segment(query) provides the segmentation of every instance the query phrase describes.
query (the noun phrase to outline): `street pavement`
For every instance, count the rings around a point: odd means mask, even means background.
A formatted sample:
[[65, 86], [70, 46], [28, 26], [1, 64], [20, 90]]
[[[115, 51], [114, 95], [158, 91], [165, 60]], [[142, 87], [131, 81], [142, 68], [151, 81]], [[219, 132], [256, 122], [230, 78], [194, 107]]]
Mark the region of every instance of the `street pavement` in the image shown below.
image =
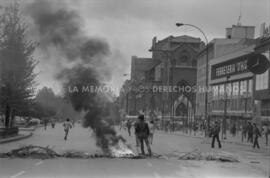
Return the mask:
[[[14, 178], [18, 177], [29, 178], [51, 178], [102, 177], [151, 177], [155, 178], [166, 177], [195, 177], [206, 178], [211, 177], [215, 178], [222, 177], [269, 177], [270, 162], [269, 149], [254, 150], [249, 146], [223, 143], [222, 149], [215, 148], [215, 149], [210, 148], [209, 140], [160, 132], [157, 132], [154, 137], [154, 142], [152, 146], [153, 153], [164, 155], [163, 159], [152, 158], [142, 159], [123, 159], [119, 158], [113, 159], [106, 158], [88, 159], [70, 159], [62, 158], [41, 160], [37, 159], [21, 159], [15, 158], [11, 159], [3, 158], [0, 159], [0, 178]], [[91, 130], [82, 128], [78, 123], [71, 131], [67, 141], [64, 141], [64, 133], [62, 125], [58, 124], [55, 129], [48, 127], [46, 131], [42, 128], [37, 129], [32, 137], [19, 141], [2, 144], [0, 148], [0, 152], [6, 152], [24, 145], [29, 145], [48, 146], [56, 151], [60, 153], [69, 150], [73, 150], [94, 153], [101, 152], [95, 145], [95, 140], [91, 134]], [[215, 161], [207, 161], [179, 160], [177, 155], [183, 153], [190, 152], [196, 149], [202, 152], [222, 152], [235, 155], [241, 161], [238, 163], [227, 163]], [[136, 152], [134, 135], [128, 136], [127, 131], [123, 130], [119, 131], [127, 140], [128, 144], [132, 146], [132, 149]]]

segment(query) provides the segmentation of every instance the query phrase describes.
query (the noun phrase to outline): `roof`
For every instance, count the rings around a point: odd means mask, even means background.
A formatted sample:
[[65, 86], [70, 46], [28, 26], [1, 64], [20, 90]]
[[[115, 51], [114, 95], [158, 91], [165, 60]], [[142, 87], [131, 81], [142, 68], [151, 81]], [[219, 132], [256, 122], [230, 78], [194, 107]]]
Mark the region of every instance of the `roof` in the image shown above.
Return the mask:
[[207, 46], [200, 51], [198, 54], [198, 56], [201, 55], [205, 50], [206, 52], [207, 47], [209, 48], [210, 47], [214, 45], [214, 46], [221, 45], [225, 45], [242, 44], [244, 46], [248, 46], [252, 45], [257, 41], [254, 39], [247, 39], [235, 38], [231, 39], [225, 38], [217, 38], [213, 39], [213, 40], [209, 42], [208, 46]]
[[255, 44], [247, 46], [246, 46], [241, 49], [234, 51], [230, 53], [228, 53], [224, 55], [220, 56], [216, 58], [214, 58], [210, 61], [210, 65], [214, 65], [218, 63], [224, 62], [238, 57], [246, 55], [250, 53], [254, 50]]
[[[186, 35], [181, 35], [183, 36], [179, 36], [173, 37], [175, 36], [169, 36], [161, 40], [157, 41], [157, 43], [155, 43], [155, 47], [156, 49], [160, 49], [163, 48], [163, 50], [173, 50], [169, 47], [168, 43], [200, 43], [202, 42], [200, 38], [197, 38]], [[153, 46], [152, 46], [150, 50], [153, 50]]]
[[135, 70], [139, 70], [146, 71], [150, 69], [151, 67], [152, 65], [153, 67], [154, 60], [151, 58], [138, 58], [136, 57], [131, 60], [133, 60], [132, 64], [134, 65]]

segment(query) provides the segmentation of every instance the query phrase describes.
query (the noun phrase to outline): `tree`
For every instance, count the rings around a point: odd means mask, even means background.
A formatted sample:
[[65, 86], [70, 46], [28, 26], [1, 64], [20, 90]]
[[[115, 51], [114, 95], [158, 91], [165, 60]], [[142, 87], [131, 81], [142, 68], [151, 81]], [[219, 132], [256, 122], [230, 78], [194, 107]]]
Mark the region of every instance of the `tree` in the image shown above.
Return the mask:
[[31, 102], [34, 92], [34, 79], [36, 75], [34, 73], [34, 69], [37, 63], [33, 57], [33, 53], [36, 47], [36, 44], [26, 39], [27, 26], [22, 20], [21, 16], [19, 12], [19, 5], [16, 3], [14, 3], [5, 8], [4, 13], [0, 17], [0, 84], [0, 93], [1, 109], [5, 115], [5, 127], [7, 128], [12, 127], [13, 116], [14, 117], [16, 113], [20, 113], [27, 109], [27, 108]]

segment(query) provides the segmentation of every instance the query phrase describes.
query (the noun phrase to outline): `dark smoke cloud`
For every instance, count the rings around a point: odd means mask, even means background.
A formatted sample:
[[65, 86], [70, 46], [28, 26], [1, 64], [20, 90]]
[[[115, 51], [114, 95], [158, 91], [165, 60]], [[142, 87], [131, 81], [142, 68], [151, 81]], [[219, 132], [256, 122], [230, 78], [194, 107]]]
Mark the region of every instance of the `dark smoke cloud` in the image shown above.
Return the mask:
[[71, 69], [67, 69], [63, 71], [58, 77], [65, 80], [64, 85], [65, 88], [72, 88], [76, 87], [78, 90], [78, 92], [74, 92], [66, 90], [65, 96], [70, 100], [75, 110], [79, 112], [86, 112], [84, 122], [84, 127], [91, 127], [95, 134], [96, 138], [96, 143], [102, 150], [106, 154], [110, 154], [110, 147], [117, 145], [120, 140], [125, 142], [125, 139], [117, 134], [113, 127], [106, 123], [105, 119], [103, 118], [108, 117], [109, 111], [107, 106], [108, 100], [94, 92], [82, 92], [82, 88], [90, 85], [97, 86], [101, 83], [96, 79], [96, 75], [92, 68], [86, 68], [81, 65], [78, 65]]
[[108, 43], [104, 40], [99, 38], [93, 37], [88, 37], [82, 29], [84, 23], [78, 12], [74, 10], [70, 10], [68, 6], [62, 2], [63, 3], [57, 3], [52, 1], [46, 0], [37, 0], [32, 3], [27, 5], [25, 9], [26, 14], [30, 16], [37, 30], [40, 43], [40, 47], [44, 50], [49, 50], [49, 48], [55, 48], [61, 52], [69, 61], [79, 60], [84, 63], [92, 63], [96, 64], [100, 61], [102, 64], [102, 59], [106, 56], [110, 54], [110, 49]]
[[[66, 4], [52, 1], [53, 0], [36, 0], [32, 3], [27, 5], [25, 10], [32, 20], [38, 35], [38, 37], [40, 44], [40, 50], [51, 54], [53, 58], [67, 58], [66, 63], [70, 63], [72, 65], [62, 65], [67, 67], [60, 69], [55, 78], [63, 83], [64, 95], [72, 104], [76, 111], [85, 113], [84, 126], [87, 127], [91, 127], [95, 134], [97, 142], [97, 146], [101, 148], [104, 153], [109, 153], [109, 147], [117, 144], [120, 140], [125, 141], [121, 136], [118, 136], [114, 129], [103, 120], [108, 117], [108, 103], [110, 102], [108, 98], [97, 93], [91, 92], [83, 92], [83, 87], [92, 86], [98, 86], [102, 83], [101, 79], [111, 76], [110, 68], [107, 61], [110, 57], [111, 52], [108, 44], [105, 40], [95, 37], [90, 37], [86, 35], [82, 29], [83, 22], [78, 12], [70, 9]], [[73, 92], [74, 87], [76, 87], [76, 91]]]

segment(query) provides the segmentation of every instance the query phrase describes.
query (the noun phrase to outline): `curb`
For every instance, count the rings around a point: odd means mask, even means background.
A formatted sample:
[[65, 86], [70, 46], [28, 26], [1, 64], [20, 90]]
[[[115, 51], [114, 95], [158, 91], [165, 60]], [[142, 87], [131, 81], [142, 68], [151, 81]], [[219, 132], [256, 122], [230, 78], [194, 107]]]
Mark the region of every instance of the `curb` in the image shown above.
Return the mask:
[[28, 138], [32, 136], [33, 135], [32, 131], [30, 134], [18, 136], [14, 138], [9, 138], [2, 140], [0, 140], [0, 144], [3, 144], [11, 142], [20, 140]]
[[32, 131], [32, 132], [36, 130], [36, 128], [19, 128], [19, 131]]

